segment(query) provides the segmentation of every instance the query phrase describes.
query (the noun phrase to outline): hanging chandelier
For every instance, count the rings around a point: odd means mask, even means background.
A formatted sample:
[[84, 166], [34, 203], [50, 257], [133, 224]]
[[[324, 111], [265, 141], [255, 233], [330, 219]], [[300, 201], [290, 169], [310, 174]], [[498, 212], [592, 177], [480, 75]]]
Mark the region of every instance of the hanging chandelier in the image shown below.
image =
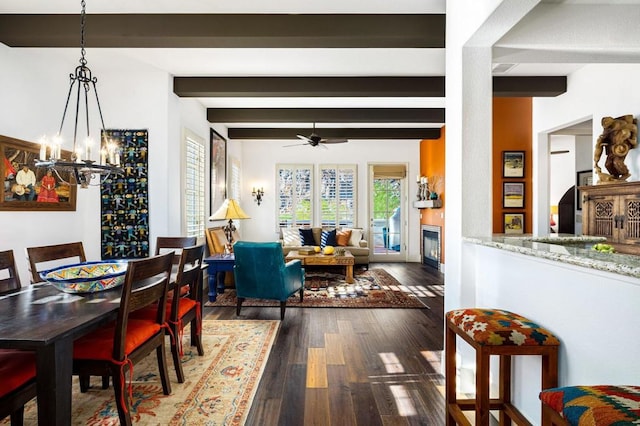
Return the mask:
[[[96, 87], [97, 78], [93, 76], [87, 65], [85, 46], [86, 4], [85, 0], [81, 0], [81, 51], [80, 64], [70, 76], [70, 85], [59, 130], [55, 138], [51, 142], [45, 138], [41, 139], [39, 158], [35, 162], [36, 168], [44, 168], [52, 170], [61, 181], [70, 185], [75, 184], [87, 189], [94, 177], [100, 177], [100, 181], [94, 185], [98, 185], [111, 175], [115, 175], [123, 173], [121, 165], [121, 149], [116, 142], [108, 140]], [[73, 136], [73, 150], [69, 159], [63, 159], [61, 150], [62, 140], [62, 132], [74, 87], [76, 88], [75, 95], [75, 116]], [[99, 149], [98, 153], [99, 161], [92, 160], [94, 154], [93, 143], [90, 136], [88, 94], [93, 87], [101, 125], [101, 132]], [[86, 125], [86, 138], [82, 147], [78, 142], [78, 126], [82, 114], [81, 109], [84, 111], [84, 117]], [[75, 183], [68, 182], [61, 176], [60, 172], [69, 173], [75, 177]], [[84, 105], [82, 109], [81, 104], [84, 99]]]

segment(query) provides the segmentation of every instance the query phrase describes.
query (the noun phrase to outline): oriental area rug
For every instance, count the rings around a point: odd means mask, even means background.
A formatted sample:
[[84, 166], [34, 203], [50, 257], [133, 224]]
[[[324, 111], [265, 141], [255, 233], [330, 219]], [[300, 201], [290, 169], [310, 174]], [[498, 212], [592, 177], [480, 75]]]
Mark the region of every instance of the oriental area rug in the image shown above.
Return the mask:
[[[351, 285], [345, 282], [344, 270], [320, 269], [310, 269], [305, 267], [305, 290], [302, 304], [297, 293], [290, 297], [287, 301], [287, 308], [294, 307], [371, 308], [422, 308], [426, 307], [411, 289], [399, 283], [396, 279], [383, 269], [377, 268], [364, 271], [354, 271], [355, 282]], [[229, 306], [236, 306], [237, 301], [235, 289], [228, 289], [222, 294], [218, 294], [216, 302], [208, 302], [204, 305], [210, 307]], [[279, 307], [279, 301], [247, 298], [243, 303], [242, 307]]]
[[[203, 344], [206, 355], [199, 357], [197, 350], [189, 345], [189, 330], [185, 328], [183, 340], [184, 353], [183, 364], [185, 383], [177, 382], [169, 345], [167, 345], [167, 361], [172, 390], [171, 395], [165, 396], [159, 379], [155, 352], [134, 366], [133, 384], [132, 423], [142, 425], [244, 425], [281, 321], [219, 320], [203, 320]], [[92, 377], [92, 387], [85, 393], [80, 393], [77, 377], [74, 377], [72, 403], [72, 425], [98, 425], [103, 426], [119, 424], [113, 388], [101, 390], [101, 378]], [[25, 407], [25, 424], [37, 424], [37, 407], [32, 400]], [[9, 423], [7, 417], [2, 424]]]

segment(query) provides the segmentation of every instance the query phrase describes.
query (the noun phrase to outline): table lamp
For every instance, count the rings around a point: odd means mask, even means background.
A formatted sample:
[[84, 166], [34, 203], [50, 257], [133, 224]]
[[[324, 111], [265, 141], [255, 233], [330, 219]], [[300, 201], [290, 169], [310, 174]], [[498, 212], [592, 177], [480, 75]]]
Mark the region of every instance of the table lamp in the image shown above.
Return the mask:
[[226, 199], [222, 205], [213, 215], [209, 217], [209, 220], [228, 220], [228, 223], [223, 228], [228, 244], [228, 248], [229, 250], [233, 242], [233, 233], [236, 229], [232, 219], [248, 219], [250, 218], [240, 207], [234, 199]]

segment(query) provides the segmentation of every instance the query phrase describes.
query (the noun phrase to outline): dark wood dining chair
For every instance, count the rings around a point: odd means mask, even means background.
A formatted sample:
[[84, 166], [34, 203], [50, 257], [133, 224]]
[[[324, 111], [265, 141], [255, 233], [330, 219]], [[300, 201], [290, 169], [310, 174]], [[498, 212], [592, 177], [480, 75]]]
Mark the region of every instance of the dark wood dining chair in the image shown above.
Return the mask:
[[202, 301], [203, 297], [202, 276], [202, 262], [204, 251], [204, 245], [184, 248], [182, 252], [172, 297], [168, 306], [169, 310], [168, 315], [170, 328], [176, 339], [172, 340], [171, 348], [174, 365], [179, 383], [184, 383], [184, 373], [182, 368], [181, 359], [183, 354], [182, 345], [183, 330], [186, 324], [190, 324], [190, 330], [191, 346], [196, 346], [199, 356], [204, 356], [204, 351], [201, 338], [202, 318]]
[[17, 290], [21, 288], [21, 285], [14, 258], [13, 250], [0, 251], [0, 276], [4, 276], [4, 278], [0, 278], [0, 294], [4, 294], [8, 292]]
[[[26, 252], [29, 270], [31, 274], [31, 283], [35, 283], [43, 281], [39, 274], [40, 271], [50, 269], [57, 266], [61, 266], [66, 263], [68, 264], [86, 262], [86, 258], [82, 242], [66, 243], [46, 246], [30, 247], [26, 248]], [[43, 268], [41, 264], [46, 264]]]
[[175, 254], [173, 263], [177, 265], [180, 261], [181, 248], [195, 246], [197, 243], [197, 237], [157, 237], [156, 242], [156, 249], [155, 254], [157, 255], [162, 254], [169, 251], [174, 251], [174, 255]]
[[[172, 261], [174, 254], [170, 253], [129, 262], [122, 290], [120, 305], [116, 321], [74, 341], [73, 358], [73, 374], [79, 376], [81, 391], [86, 391], [89, 385], [89, 376], [94, 375], [108, 375], [112, 377], [116, 403], [121, 425], [131, 425], [130, 404], [125, 377], [126, 371], [133, 371], [133, 365], [146, 357], [155, 349], [160, 377], [164, 394], [168, 396], [171, 392], [165, 353], [165, 332], [168, 328], [165, 316], [168, 287], [171, 275]], [[131, 313], [152, 305], [156, 306], [155, 318], [133, 318]], [[129, 391], [132, 384], [129, 380]]]
[[[23, 425], [24, 405], [36, 396], [36, 371], [35, 352], [6, 349], [0, 349], [0, 396], [0, 420], [11, 415], [11, 426]], [[21, 285], [16, 269], [14, 256], [12, 250], [0, 251], [0, 271], [7, 271], [8, 278], [0, 278], [0, 296], [12, 293], [20, 289]]]
[[36, 366], [35, 353], [33, 352], [8, 349], [1, 349], [0, 352], [0, 384], [0, 421], [10, 414], [11, 424], [13, 426], [23, 425], [24, 411], [24, 406], [27, 402], [36, 397]]
[[[183, 354], [182, 344], [183, 330], [186, 324], [190, 324], [191, 346], [195, 346], [200, 356], [204, 356], [204, 351], [201, 338], [202, 318], [202, 300], [203, 296], [202, 279], [202, 260], [204, 253], [204, 244], [201, 245], [183, 248], [173, 288], [169, 293], [166, 309], [166, 317], [172, 334], [175, 338], [171, 340], [171, 349], [178, 382], [183, 384], [185, 379], [181, 361]], [[152, 318], [155, 314], [155, 309], [150, 307], [132, 314], [137, 318]]]

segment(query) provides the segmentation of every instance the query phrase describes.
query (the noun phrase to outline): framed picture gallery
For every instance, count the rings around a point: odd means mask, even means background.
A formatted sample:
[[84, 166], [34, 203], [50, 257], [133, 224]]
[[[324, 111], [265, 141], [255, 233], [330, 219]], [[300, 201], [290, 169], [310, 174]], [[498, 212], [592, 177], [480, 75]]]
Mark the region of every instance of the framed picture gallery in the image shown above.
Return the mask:
[[503, 182], [503, 208], [525, 208], [524, 198], [524, 194], [525, 186], [524, 182]]
[[505, 234], [524, 234], [524, 213], [503, 213], [503, 225]]
[[524, 178], [525, 151], [503, 151], [502, 156], [502, 176], [506, 178]]

